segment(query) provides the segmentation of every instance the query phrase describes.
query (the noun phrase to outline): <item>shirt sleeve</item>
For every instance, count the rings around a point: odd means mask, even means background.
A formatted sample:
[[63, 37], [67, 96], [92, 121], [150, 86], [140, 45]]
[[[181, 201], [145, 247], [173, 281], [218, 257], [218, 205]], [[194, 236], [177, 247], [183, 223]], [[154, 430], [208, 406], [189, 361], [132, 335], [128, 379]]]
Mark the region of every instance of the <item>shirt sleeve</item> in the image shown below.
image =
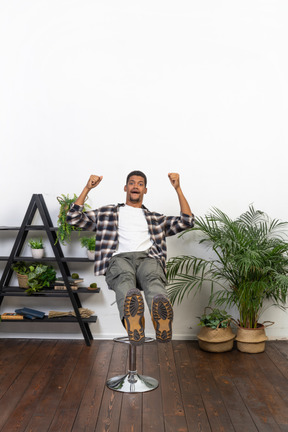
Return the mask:
[[67, 213], [66, 222], [71, 225], [87, 230], [91, 231], [95, 231], [96, 227], [97, 217], [98, 210], [92, 210], [84, 212], [83, 211], [83, 207], [85, 206], [76, 205], [78, 204], [73, 203]]
[[192, 216], [182, 213], [181, 212], [180, 217], [168, 216], [166, 218], [166, 236], [171, 236], [181, 232], [194, 226], [194, 214], [190, 215]]

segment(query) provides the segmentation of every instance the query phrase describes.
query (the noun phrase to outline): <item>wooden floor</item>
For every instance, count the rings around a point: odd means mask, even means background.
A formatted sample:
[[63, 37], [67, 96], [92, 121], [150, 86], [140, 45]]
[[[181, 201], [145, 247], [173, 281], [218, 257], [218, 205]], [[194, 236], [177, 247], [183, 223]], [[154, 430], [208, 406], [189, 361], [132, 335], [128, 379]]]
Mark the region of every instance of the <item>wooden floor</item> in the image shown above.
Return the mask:
[[91, 347], [87, 347], [83, 341], [0, 339], [0, 432], [71, 432], [93, 431], [128, 432], [150, 431], [161, 432], [230, 431], [249, 432], [288, 431], [288, 341], [268, 342], [265, 353], [259, 354], [243, 354], [236, 350], [222, 354], [212, 354], [200, 351], [196, 341], [174, 341], [168, 344], [148, 343], [137, 349], [138, 372], [157, 378], [160, 382], [158, 389], [144, 394], [126, 394], [112, 391], [105, 386], [107, 378], [124, 373], [127, 366], [128, 345], [108, 341], [93, 341]]

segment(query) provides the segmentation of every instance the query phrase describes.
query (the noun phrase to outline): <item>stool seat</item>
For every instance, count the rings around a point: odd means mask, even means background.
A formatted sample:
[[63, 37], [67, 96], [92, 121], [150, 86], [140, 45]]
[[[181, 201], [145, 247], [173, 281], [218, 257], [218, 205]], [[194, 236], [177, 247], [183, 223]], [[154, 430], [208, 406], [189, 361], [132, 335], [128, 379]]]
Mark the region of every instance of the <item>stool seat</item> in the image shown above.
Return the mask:
[[[129, 367], [128, 372], [124, 375], [113, 377], [107, 380], [106, 384], [108, 388], [115, 391], [129, 393], [139, 393], [151, 391], [157, 388], [159, 384], [157, 380], [151, 377], [143, 375], [138, 374], [136, 367], [136, 346], [131, 344], [128, 337], [123, 337], [115, 338], [114, 341], [120, 343], [127, 343], [129, 346]], [[156, 339], [145, 337], [144, 343], [152, 342]]]

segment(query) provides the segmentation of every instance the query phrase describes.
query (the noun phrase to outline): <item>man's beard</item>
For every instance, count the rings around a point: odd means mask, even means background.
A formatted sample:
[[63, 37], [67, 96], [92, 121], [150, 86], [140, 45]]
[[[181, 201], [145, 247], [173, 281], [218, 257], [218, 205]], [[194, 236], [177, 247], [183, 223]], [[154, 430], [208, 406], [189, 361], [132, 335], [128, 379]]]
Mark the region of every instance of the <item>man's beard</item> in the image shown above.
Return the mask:
[[137, 198], [133, 198], [131, 193], [130, 198], [130, 202], [136, 203], [140, 202], [140, 193]]

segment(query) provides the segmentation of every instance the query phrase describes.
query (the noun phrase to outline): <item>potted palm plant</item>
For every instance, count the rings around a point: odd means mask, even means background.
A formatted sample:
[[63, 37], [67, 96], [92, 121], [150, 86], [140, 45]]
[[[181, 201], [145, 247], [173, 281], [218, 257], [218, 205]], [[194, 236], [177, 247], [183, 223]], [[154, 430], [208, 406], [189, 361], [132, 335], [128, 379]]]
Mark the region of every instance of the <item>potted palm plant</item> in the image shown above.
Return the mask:
[[211, 288], [210, 302], [214, 301], [216, 306], [236, 306], [239, 314], [238, 321], [237, 346], [241, 351], [250, 352], [262, 352], [265, 348], [266, 335], [264, 323], [259, 322], [260, 315], [268, 306], [277, 306], [284, 309], [287, 297], [288, 283], [288, 254], [287, 231], [288, 223], [269, 218], [267, 214], [250, 206], [248, 211], [233, 220], [220, 210], [216, 208], [203, 218], [197, 218], [193, 230], [199, 231], [202, 235], [199, 242], [208, 245], [214, 257], [210, 259], [193, 256], [178, 256], [169, 260], [167, 275], [171, 285], [168, 289], [172, 303], [181, 302], [186, 294], [199, 291], [205, 282], [209, 284]]

